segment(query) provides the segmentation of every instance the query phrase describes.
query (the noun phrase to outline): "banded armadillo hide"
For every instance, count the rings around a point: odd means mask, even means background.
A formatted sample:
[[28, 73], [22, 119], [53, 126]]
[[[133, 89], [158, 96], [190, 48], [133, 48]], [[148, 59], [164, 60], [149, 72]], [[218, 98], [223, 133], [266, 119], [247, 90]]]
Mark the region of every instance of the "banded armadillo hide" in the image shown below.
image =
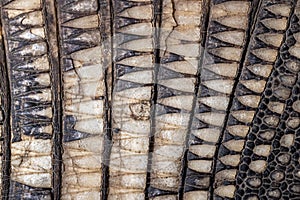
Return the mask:
[[300, 1], [296, 0], [0, 0], [0, 7], [0, 154], [0, 197], [6, 200], [212, 200], [242, 200], [300, 200], [300, 192]]

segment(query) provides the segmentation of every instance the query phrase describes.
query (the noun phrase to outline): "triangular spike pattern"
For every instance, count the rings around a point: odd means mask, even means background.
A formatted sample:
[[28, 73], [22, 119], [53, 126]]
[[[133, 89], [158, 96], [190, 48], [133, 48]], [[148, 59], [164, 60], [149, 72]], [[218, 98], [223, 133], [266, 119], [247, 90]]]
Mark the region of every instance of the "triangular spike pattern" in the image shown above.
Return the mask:
[[300, 190], [300, 142], [299, 138], [300, 118], [299, 76], [300, 66], [300, 1], [294, 0], [82, 0], [1, 0], [0, 5], [0, 163], [0, 199], [38, 199], [165, 200], [228, 200], [238, 199], [253, 200], [282, 199], [299, 200]]
[[[285, 63], [292, 62], [299, 62], [300, 57], [290, 58], [280, 57], [280, 64], [275, 64], [274, 69], [268, 81], [256, 114], [253, 120], [253, 124], [248, 136], [240, 166], [244, 165], [253, 166], [255, 162], [267, 160], [269, 164], [261, 169], [257, 168], [251, 168], [245, 171], [240, 169], [237, 178], [237, 185], [242, 185], [242, 182], [249, 183], [244, 187], [238, 187], [237, 193], [241, 194], [248, 188], [255, 188], [257, 197], [272, 198], [277, 198], [277, 194], [283, 198], [291, 198], [297, 194], [298, 185], [292, 185], [290, 189], [286, 189], [275, 184], [268, 186], [266, 182], [282, 183], [287, 176], [286, 181], [291, 180], [292, 174], [290, 169], [292, 168], [290, 155], [293, 155], [293, 147], [299, 123], [292, 119], [296, 119], [299, 114], [297, 111], [297, 103], [299, 88], [297, 72], [290, 70]], [[291, 23], [289, 27], [289, 34], [285, 34], [285, 39], [283, 47], [290, 49], [298, 45], [300, 41], [290, 42], [295, 39], [293, 35], [297, 35], [300, 31], [294, 27], [300, 23], [294, 21], [300, 13], [296, 10], [291, 17]], [[263, 143], [261, 141], [261, 135], [266, 131], [275, 131], [275, 138], [271, 138]], [[260, 188], [255, 182], [259, 182], [264, 183], [264, 187]], [[267, 127], [267, 130], [263, 130], [254, 127]], [[247, 177], [243, 181], [241, 177]], [[255, 156], [260, 158], [254, 160]], [[277, 151], [280, 147], [283, 150]], [[254, 143], [255, 147], [251, 148]], [[271, 168], [272, 165], [277, 167]], [[276, 75], [280, 73], [280, 76]], [[283, 172], [281, 169], [285, 169]]]
[[[250, 136], [248, 132], [246, 139], [244, 134], [238, 133], [234, 133], [235, 126], [243, 126], [247, 130], [255, 123], [254, 118], [261, 115], [256, 113], [256, 111], [259, 107], [263, 92], [267, 92], [269, 84], [266, 84], [268, 79], [264, 78], [270, 73], [269, 65], [273, 68], [278, 57], [278, 52], [284, 37], [284, 32], [278, 32], [276, 36], [274, 36], [273, 40], [269, 40], [273, 29], [282, 31], [289, 28], [288, 20], [290, 17], [293, 5], [289, 2], [286, 3], [284, 7], [290, 7], [289, 16], [271, 15], [263, 10], [271, 6], [275, 7], [276, 3], [273, 4], [267, 1], [262, 1], [261, 6], [258, 11], [256, 24], [255, 24], [252, 36], [251, 35], [249, 46], [243, 66], [241, 70], [241, 74], [236, 87], [240, 90], [246, 89], [248, 92], [235, 92], [233, 99], [234, 104], [230, 109], [228, 120], [224, 130], [224, 134], [218, 153], [218, 158], [221, 162], [227, 160], [231, 153], [235, 152], [236, 159], [235, 157], [236, 164], [227, 164], [223, 162], [224, 166], [216, 164], [216, 168], [220, 170], [231, 169], [240, 169], [242, 174], [243, 172], [242, 168], [243, 163], [239, 164], [243, 151], [248, 153], [249, 148], [256, 152], [260, 159], [256, 157], [257, 162], [248, 167], [257, 170], [263, 170], [266, 163], [264, 158], [269, 155], [270, 145], [262, 146], [253, 146], [238, 148], [237, 142], [244, 142], [255, 136]], [[276, 126], [277, 116], [271, 116], [262, 119], [264, 122], [269, 123], [266, 127], [271, 128], [270, 126]], [[239, 184], [235, 180], [231, 180], [231, 184], [236, 185], [237, 189], [236, 194], [238, 198], [245, 198], [246, 193], [241, 193]], [[256, 191], [255, 187], [259, 187], [258, 180], [254, 179], [252, 181], [252, 175], [248, 177], [252, 182], [244, 185], [254, 184], [250, 186], [253, 193]], [[225, 178], [222, 184], [215, 189], [216, 196], [220, 196], [222, 189], [227, 183]], [[254, 194], [250, 198], [257, 198]], [[227, 152], [222, 150], [225, 149], [231, 150]], [[266, 109], [260, 110], [265, 113]], [[260, 173], [262, 171], [256, 171], [256, 173]], [[228, 140], [229, 136], [233, 139]], [[254, 101], [249, 102], [252, 98]], [[259, 62], [259, 70], [257, 68]], [[251, 98], [248, 98], [250, 94]], [[252, 77], [252, 72], [254, 76]]]

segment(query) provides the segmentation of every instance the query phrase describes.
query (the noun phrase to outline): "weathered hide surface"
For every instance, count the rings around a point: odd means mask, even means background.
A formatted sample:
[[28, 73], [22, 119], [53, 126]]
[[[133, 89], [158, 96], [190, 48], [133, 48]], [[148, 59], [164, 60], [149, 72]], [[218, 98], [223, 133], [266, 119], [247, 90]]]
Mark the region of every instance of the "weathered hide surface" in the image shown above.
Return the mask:
[[0, 197], [6, 200], [179, 200], [267, 200], [271, 199], [300, 200], [300, 1], [296, 0], [0, 0], [0, 144], [1, 148], [0, 171]]

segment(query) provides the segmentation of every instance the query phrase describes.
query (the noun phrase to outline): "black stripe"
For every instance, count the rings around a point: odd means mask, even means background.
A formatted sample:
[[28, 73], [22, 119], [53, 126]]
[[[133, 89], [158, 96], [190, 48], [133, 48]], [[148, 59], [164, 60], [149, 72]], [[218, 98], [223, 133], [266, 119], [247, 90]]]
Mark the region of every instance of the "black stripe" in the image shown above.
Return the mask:
[[60, 62], [59, 43], [58, 29], [56, 7], [55, 2], [51, 0], [45, 0], [42, 2], [43, 8], [43, 12], [45, 20], [45, 24], [46, 34], [48, 46], [48, 50], [51, 72], [52, 85], [53, 107], [53, 146], [52, 153], [53, 151], [52, 159], [53, 157], [52, 166], [52, 185], [53, 189], [52, 194], [53, 199], [57, 200], [60, 199], [61, 194], [62, 172], [62, 116], [62, 99], [63, 101], [62, 93], [61, 66]]
[[153, 82], [154, 84], [152, 89], [151, 106], [150, 119], [150, 123], [151, 131], [149, 136], [148, 161], [147, 166], [146, 185], [144, 193], [145, 193], [145, 199], [149, 199], [149, 193], [151, 193], [150, 180], [151, 182], [151, 174], [152, 160], [154, 148], [155, 140], [155, 135], [156, 127], [155, 118], [156, 108], [158, 93], [157, 78], [158, 76], [159, 66], [161, 62], [160, 53], [160, 31], [162, 20], [162, 8], [163, 0], [153, 0], [153, 22], [152, 22], [154, 30], [153, 41], [154, 39], [154, 53], [153, 51], [154, 57], [154, 78]]
[[[0, 74], [1, 80], [2, 80], [0, 85], [2, 102], [1, 101], [2, 107], [2, 112], [4, 119], [3, 123], [2, 136], [3, 140], [2, 147], [2, 188], [1, 194], [3, 200], [7, 200], [9, 196], [10, 181], [11, 157], [10, 143], [11, 139], [10, 119], [11, 115], [11, 104], [10, 87], [8, 75], [8, 70], [6, 64], [6, 50], [4, 46], [4, 43], [5, 35], [2, 31], [2, 36], [0, 40]], [[1, 6], [0, 15], [1, 20], [0, 23], [0, 27], [2, 27], [3, 14], [2, 13], [2, 8]]]
[[112, 143], [112, 126], [111, 113], [112, 115], [111, 103], [112, 93], [114, 84], [114, 70], [112, 60], [113, 62], [113, 54], [110, 50], [113, 48], [113, 9], [112, 0], [99, 0], [99, 11], [98, 11], [100, 18], [101, 46], [104, 47], [103, 52], [111, 52], [104, 55], [104, 64], [103, 62], [104, 70], [104, 74], [105, 80], [104, 78], [105, 90], [105, 110], [104, 141], [103, 153], [102, 172], [102, 186], [101, 190], [102, 200], [106, 200], [108, 198], [109, 180], [109, 163], [111, 151]]

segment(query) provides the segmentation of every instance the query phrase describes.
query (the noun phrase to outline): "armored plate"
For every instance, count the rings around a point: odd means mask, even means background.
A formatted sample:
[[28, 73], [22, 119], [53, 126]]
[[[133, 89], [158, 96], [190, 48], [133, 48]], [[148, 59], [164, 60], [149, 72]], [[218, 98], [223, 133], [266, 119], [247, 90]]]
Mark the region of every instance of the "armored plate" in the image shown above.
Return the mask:
[[241, 200], [300, 200], [300, 190], [300, 1], [296, 0], [0, 0], [0, 144], [1, 148], [0, 181], [1, 198], [7, 200], [214, 200], [232, 199]]

